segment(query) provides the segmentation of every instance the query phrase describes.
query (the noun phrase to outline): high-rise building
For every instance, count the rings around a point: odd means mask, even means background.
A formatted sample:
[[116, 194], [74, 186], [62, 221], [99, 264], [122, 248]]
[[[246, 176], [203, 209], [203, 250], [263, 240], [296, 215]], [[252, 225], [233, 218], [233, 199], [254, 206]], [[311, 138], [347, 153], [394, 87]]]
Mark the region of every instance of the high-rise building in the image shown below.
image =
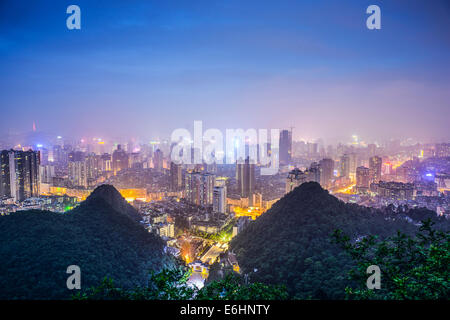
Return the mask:
[[53, 177], [55, 177], [55, 167], [51, 165], [41, 165], [40, 167], [39, 165], [39, 170], [40, 182], [46, 184], [51, 184], [52, 182]]
[[340, 175], [344, 177], [354, 179], [356, 174], [357, 160], [357, 155], [354, 153], [345, 153], [341, 158], [341, 164], [340, 162], [341, 168]]
[[320, 183], [321, 176], [320, 173], [320, 166], [316, 163], [312, 163], [309, 169], [303, 171], [297, 168], [296, 168], [289, 172], [288, 176], [286, 180], [286, 193], [289, 193], [297, 187], [306, 182], [315, 182]]
[[90, 154], [85, 158], [87, 169], [87, 173], [88, 183], [91, 182], [95, 182], [102, 172], [101, 167], [101, 157], [93, 153]]
[[248, 156], [243, 163], [236, 162], [236, 176], [238, 187], [239, 192], [241, 197], [245, 198], [249, 198], [250, 203], [254, 191], [255, 185], [255, 164], [251, 163]]
[[319, 183], [320, 183], [321, 179], [321, 169], [319, 163], [315, 162], [313, 162], [310, 166], [310, 168], [305, 172], [307, 173], [309, 177], [309, 181], [313, 181]]
[[100, 156], [100, 167], [102, 172], [108, 172], [113, 170], [112, 167], [112, 159], [110, 154], [106, 153]]
[[318, 155], [319, 151], [319, 147], [318, 143], [308, 142], [307, 145], [307, 153], [308, 157], [316, 157]]
[[365, 193], [369, 190], [371, 179], [370, 169], [366, 167], [357, 167], [356, 174], [356, 189], [358, 193]]
[[35, 197], [39, 196], [39, 152], [29, 151], [19, 151], [11, 150], [9, 151], [2, 151], [0, 158], [0, 189], [1, 193], [0, 196], [12, 197], [17, 203], [31, 197]]
[[163, 164], [164, 166], [163, 160], [163, 152], [159, 149], [157, 149], [154, 154], [153, 159], [154, 168], [158, 171], [162, 171], [163, 169]]
[[112, 165], [115, 176], [119, 171], [129, 168], [129, 162], [128, 155], [121, 147], [121, 145], [118, 145], [117, 150], [114, 151], [112, 155]]
[[369, 168], [371, 171], [372, 178], [372, 182], [377, 183], [381, 180], [382, 162], [382, 158], [377, 156], [374, 156], [369, 159]]
[[213, 211], [216, 212], [222, 213], [226, 213], [227, 201], [227, 197], [226, 186], [215, 186], [213, 190]]
[[87, 188], [88, 186], [88, 168], [84, 152], [76, 151], [69, 153], [68, 172], [69, 181], [72, 186], [75, 186]]
[[281, 166], [282, 165], [288, 165], [291, 163], [292, 157], [292, 132], [288, 130], [282, 130], [280, 133], [279, 149], [280, 155], [279, 157]]
[[180, 191], [182, 188], [182, 165], [171, 162], [170, 169], [170, 186], [172, 191], [177, 192], [175, 191]]
[[332, 159], [326, 158], [322, 159], [319, 163], [320, 169], [320, 183], [322, 187], [329, 187], [331, 184], [333, 176], [334, 168], [334, 162]]
[[350, 176], [350, 157], [347, 155], [349, 154], [344, 154], [340, 159], [340, 176], [342, 177], [349, 178]]
[[9, 157], [9, 152], [11, 151], [4, 150], [0, 152], [0, 197], [11, 197], [10, 182], [10, 178]]
[[307, 182], [307, 175], [304, 174], [304, 172], [297, 168], [296, 168], [291, 171], [290, 171], [286, 180], [286, 193], [288, 193], [295, 189], [298, 185], [299, 186], [304, 183]]
[[185, 183], [186, 199], [190, 202], [197, 205], [202, 206], [208, 206], [213, 204], [213, 193], [214, 183], [215, 179], [213, 175], [209, 173], [192, 171], [187, 171], [185, 179], [186, 179]]

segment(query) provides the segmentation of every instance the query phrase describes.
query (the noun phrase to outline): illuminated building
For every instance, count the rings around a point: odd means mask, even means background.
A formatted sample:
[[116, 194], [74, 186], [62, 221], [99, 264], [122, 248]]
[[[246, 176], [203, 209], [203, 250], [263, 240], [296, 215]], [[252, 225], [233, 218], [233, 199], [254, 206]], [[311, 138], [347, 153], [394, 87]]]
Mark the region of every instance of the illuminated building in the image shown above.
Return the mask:
[[286, 180], [286, 193], [290, 192], [295, 188], [308, 181], [308, 177], [304, 172], [297, 168], [293, 169], [295, 170], [290, 171]]
[[9, 151], [5, 150], [0, 152], [0, 197], [11, 197], [10, 188], [10, 180], [9, 159]]
[[147, 199], [147, 190], [144, 188], [130, 188], [126, 189], [120, 189], [118, 190], [121, 195], [126, 201], [131, 202], [137, 200], [144, 201], [144, 203]]
[[342, 177], [349, 178], [350, 176], [350, 156], [349, 158], [348, 154], [345, 154], [341, 157], [340, 162], [340, 176]]
[[11, 150], [9, 151], [2, 151], [0, 158], [0, 165], [1, 169], [0, 174], [0, 196], [10, 197], [14, 199], [14, 201], [19, 202], [31, 197], [39, 197], [39, 152], [29, 151], [19, 151]]
[[72, 186], [78, 186], [86, 188], [88, 185], [88, 175], [87, 164], [85, 160], [85, 156], [83, 152], [78, 151], [69, 153], [68, 172], [69, 181]]
[[40, 182], [43, 183], [47, 184], [51, 184], [52, 182], [53, 177], [55, 177], [55, 167], [50, 165], [41, 166], [43, 165], [39, 166], [39, 170]]
[[345, 174], [344, 176], [353, 180], [354, 181], [355, 180], [356, 172], [356, 168], [358, 163], [358, 159], [356, 153], [351, 153], [347, 154], [343, 154], [345, 155], [342, 157], [344, 161], [343, 162], [344, 167], [342, 169]]
[[222, 187], [220, 186], [226, 187], [226, 182], [228, 178], [226, 177], [216, 177], [215, 180], [215, 186]]
[[381, 180], [382, 159], [383, 158], [376, 156], [374, 156], [369, 159], [369, 169], [371, 170], [372, 178], [372, 182], [377, 183]]
[[321, 176], [320, 169], [320, 165], [315, 162], [311, 164], [310, 168], [304, 171], [300, 170], [301, 169], [296, 168], [289, 172], [288, 176], [286, 179], [286, 193], [290, 192], [297, 187], [306, 182], [315, 182], [320, 183]]
[[442, 143], [440, 144], [436, 144], [435, 149], [435, 156], [441, 158], [450, 157], [450, 143]]
[[321, 170], [320, 166], [317, 162], [313, 162], [308, 170], [306, 170], [306, 173], [308, 177], [308, 181], [313, 181], [319, 183], [320, 183], [321, 177]]
[[253, 196], [252, 204], [255, 208], [256, 207], [262, 208], [263, 207], [263, 203], [262, 194], [260, 193], [254, 193]]
[[280, 133], [279, 149], [280, 155], [279, 157], [281, 166], [282, 165], [288, 165], [291, 163], [292, 157], [292, 132], [288, 130], [282, 130]]
[[251, 163], [248, 156], [243, 163], [236, 162], [236, 178], [238, 186], [238, 190], [241, 197], [245, 198], [249, 198], [250, 203], [254, 191], [255, 185], [255, 164]]
[[376, 184], [371, 184], [371, 189], [377, 193], [381, 197], [392, 200], [412, 200], [414, 197], [414, 185], [410, 183], [390, 182], [385, 182], [381, 181]]
[[95, 182], [102, 172], [101, 167], [101, 157], [91, 153], [85, 158], [87, 173], [88, 184], [95, 184]]
[[446, 190], [450, 190], [450, 174], [442, 173], [437, 173], [435, 176], [435, 181], [437, 185], [437, 188], [442, 192]]
[[256, 218], [262, 215], [264, 211], [262, 208], [254, 207], [249, 207], [245, 208], [239, 207], [234, 207], [233, 210], [235, 214], [236, 217], [249, 217], [253, 220], [256, 220]]
[[227, 197], [226, 186], [215, 186], [213, 190], [213, 211], [216, 212], [222, 213], [226, 213], [227, 201]]
[[186, 174], [185, 188], [186, 192], [186, 199], [190, 202], [197, 205], [202, 206], [208, 206], [213, 204], [213, 199], [214, 175], [208, 173], [192, 171], [188, 171]]
[[174, 238], [175, 236], [175, 232], [174, 223], [168, 223], [164, 224], [160, 227], [158, 232], [161, 237], [165, 237]]
[[371, 178], [370, 169], [366, 167], [358, 167], [356, 171], [356, 189], [358, 193], [367, 193], [369, 189]]
[[54, 147], [53, 145], [53, 162], [58, 163], [56, 164], [66, 165], [68, 160], [68, 156], [69, 150], [68, 148], [63, 148], [63, 147], [59, 145], [55, 145]]
[[128, 155], [121, 147], [121, 145], [118, 145], [117, 150], [114, 151], [112, 155], [112, 164], [114, 175], [115, 175], [120, 171], [128, 168], [129, 167], [129, 163]]
[[104, 154], [100, 156], [100, 168], [102, 172], [107, 172], [112, 171], [112, 162], [111, 155], [107, 153]]
[[173, 192], [180, 191], [182, 188], [182, 165], [171, 162], [170, 167], [170, 183], [171, 191], [175, 191]]

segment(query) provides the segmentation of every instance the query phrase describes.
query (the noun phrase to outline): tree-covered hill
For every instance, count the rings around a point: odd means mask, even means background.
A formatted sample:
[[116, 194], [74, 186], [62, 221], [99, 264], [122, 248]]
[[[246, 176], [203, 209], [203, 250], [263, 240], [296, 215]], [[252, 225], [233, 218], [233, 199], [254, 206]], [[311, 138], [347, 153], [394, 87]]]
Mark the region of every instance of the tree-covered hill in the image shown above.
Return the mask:
[[163, 251], [163, 244], [158, 237], [148, 232], [137, 222], [138, 212], [128, 204], [112, 186], [105, 185], [96, 189], [90, 197], [78, 207], [65, 214], [35, 210], [14, 213], [8, 216], [0, 217], [0, 299], [52, 299], [69, 298], [76, 292], [67, 289], [66, 281], [69, 276], [66, 272], [68, 265], [78, 265], [81, 270], [81, 288], [98, 285], [105, 276], [112, 278], [124, 288], [146, 284], [149, 270], [160, 270], [165, 264], [170, 265]]
[[[382, 238], [393, 235], [399, 230], [407, 234], [414, 234], [418, 227], [402, 218], [394, 219], [379, 210], [342, 202], [324, 190], [316, 182], [308, 182], [301, 185], [286, 195], [269, 210], [235, 237], [231, 243], [231, 248], [237, 256], [239, 264], [244, 273], [248, 273], [250, 280], [271, 284], [285, 284], [291, 297], [302, 299], [341, 299], [345, 297], [345, 287], [350, 285], [347, 272], [354, 267], [354, 263], [342, 249], [332, 242], [332, 233], [339, 228], [355, 242], [369, 235], [376, 235]], [[421, 215], [436, 215], [431, 211], [421, 211]]]

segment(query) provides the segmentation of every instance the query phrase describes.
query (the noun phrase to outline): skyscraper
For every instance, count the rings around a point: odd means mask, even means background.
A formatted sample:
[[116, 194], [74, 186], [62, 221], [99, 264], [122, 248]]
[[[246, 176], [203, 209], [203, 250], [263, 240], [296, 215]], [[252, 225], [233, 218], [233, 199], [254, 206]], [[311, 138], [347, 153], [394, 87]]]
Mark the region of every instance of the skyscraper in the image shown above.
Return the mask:
[[121, 145], [118, 145], [117, 150], [114, 151], [112, 155], [112, 163], [114, 174], [115, 175], [120, 171], [128, 168], [128, 155], [121, 147]]
[[158, 171], [162, 171], [163, 169], [163, 152], [159, 149], [157, 149], [154, 154], [153, 160], [154, 166], [154, 168]]
[[279, 149], [280, 155], [279, 160], [280, 158], [280, 164], [283, 165], [288, 165], [291, 163], [292, 157], [292, 132], [288, 130], [282, 130], [280, 133]]
[[11, 150], [9, 151], [2, 151], [0, 158], [0, 196], [12, 197], [17, 203], [31, 197], [35, 197], [39, 196], [39, 152], [29, 151], [19, 151]]
[[327, 158], [323, 159], [319, 162], [319, 163], [321, 175], [320, 173], [320, 183], [322, 187], [326, 187], [330, 186], [333, 176], [334, 166], [334, 162], [332, 159]]
[[185, 180], [186, 199], [190, 202], [197, 205], [202, 206], [208, 206], [213, 204], [213, 189], [215, 180], [214, 175], [208, 173], [192, 171], [188, 171], [186, 174]]
[[213, 192], [213, 211], [216, 212], [222, 213], [226, 213], [226, 208], [227, 202], [226, 198], [227, 198], [226, 186], [215, 186]]
[[11, 151], [4, 150], [0, 152], [0, 197], [11, 197], [10, 182], [10, 178], [9, 157], [9, 152]]
[[361, 166], [357, 168], [356, 173], [356, 189], [358, 193], [366, 193], [369, 189], [371, 177], [370, 170], [369, 168]]
[[340, 176], [343, 177], [349, 178], [350, 176], [350, 157], [347, 155], [349, 154], [344, 154], [340, 159]]
[[374, 156], [369, 159], [369, 169], [371, 170], [372, 182], [377, 183], [381, 180], [382, 160], [382, 158], [377, 156]]
[[356, 175], [357, 161], [357, 155], [354, 153], [347, 153], [349, 154], [344, 154], [341, 158], [341, 176], [354, 180]]
[[181, 164], [177, 164], [173, 162], [171, 162], [170, 169], [170, 183], [171, 191], [180, 191], [182, 187], [182, 168]]
[[68, 171], [69, 181], [73, 187], [74, 186], [88, 188], [88, 172], [87, 163], [85, 160], [85, 153], [78, 151], [69, 153]]
[[238, 187], [239, 192], [241, 197], [245, 198], [249, 198], [250, 203], [254, 191], [255, 185], [255, 164], [251, 163], [248, 156], [244, 162], [245, 163], [236, 163], [236, 176]]

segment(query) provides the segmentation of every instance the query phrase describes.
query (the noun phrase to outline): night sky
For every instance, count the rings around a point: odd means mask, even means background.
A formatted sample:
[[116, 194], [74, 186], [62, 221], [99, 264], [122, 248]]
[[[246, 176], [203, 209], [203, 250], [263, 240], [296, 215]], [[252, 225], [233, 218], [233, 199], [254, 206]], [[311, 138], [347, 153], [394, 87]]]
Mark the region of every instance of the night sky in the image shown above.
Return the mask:
[[[31, 131], [33, 120], [38, 130], [54, 134], [76, 136], [164, 138], [177, 128], [192, 128], [194, 120], [202, 120], [205, 128], [282, 128], [294, 126], [294, 137], [308, 139], [321, 138], [331, 142], [348, 139], [355, 133], [368, 141], [385, 138], [450, 138], [450, 1], [260, 1], [237, 0], [203, 1], [46, 1], [0, 0], [0, 134]], [[381, 7], [381, 30], [367, 30], [366, 25], [366, 7], [375, 3]], [[81, 7], [81, 30], [68, 30], [66, 26], [66, 9], [71, 3]]]

